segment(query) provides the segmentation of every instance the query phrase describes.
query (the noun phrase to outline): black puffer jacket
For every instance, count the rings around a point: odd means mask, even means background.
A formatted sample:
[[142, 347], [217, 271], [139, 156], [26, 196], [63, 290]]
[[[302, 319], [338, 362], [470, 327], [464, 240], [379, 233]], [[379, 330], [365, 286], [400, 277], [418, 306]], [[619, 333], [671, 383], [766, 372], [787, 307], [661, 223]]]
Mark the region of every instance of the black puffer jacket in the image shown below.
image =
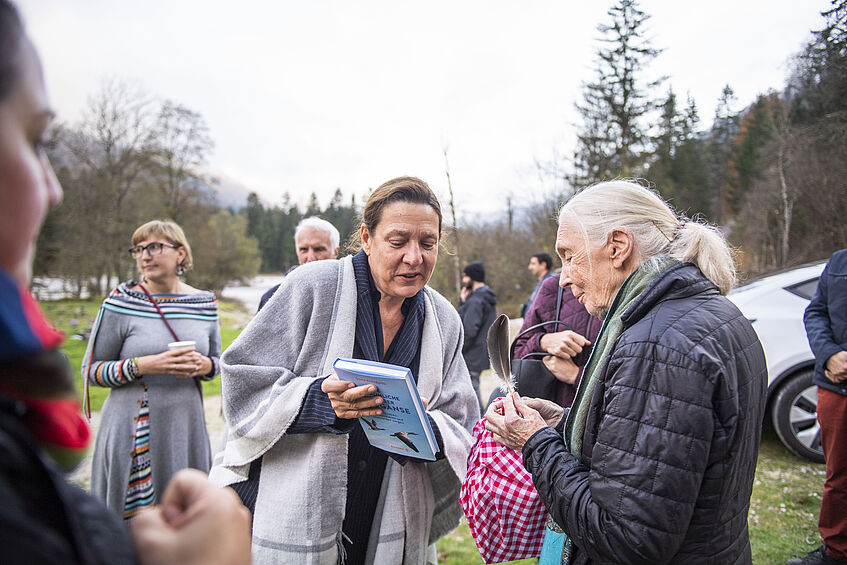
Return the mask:
[[747, 520], [765, 403], [766, 367], [762, 347], [748, 321], [695, 266], [685, 263], [668, 269], [639, 296], [622, 317], [624, 328], [599, 376], [591, 403], [580, 460], [567, 453], [561, 434], [549, 427], [539, 431], [523, 446], [524, 463], [552, 516], [572, 538], [577, 551], [573, 564], [750, 564], [751, 558]]

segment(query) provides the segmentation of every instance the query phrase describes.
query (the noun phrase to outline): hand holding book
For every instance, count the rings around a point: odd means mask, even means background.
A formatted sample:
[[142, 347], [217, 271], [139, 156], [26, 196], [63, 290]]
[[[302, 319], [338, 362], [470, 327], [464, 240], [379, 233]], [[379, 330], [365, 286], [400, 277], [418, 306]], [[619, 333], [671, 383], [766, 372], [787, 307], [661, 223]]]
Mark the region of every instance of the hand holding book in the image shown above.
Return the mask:
[[322, 382], [321, 390], [327, 394], [337, 417], [345, 419], [382, 415], [382, 411], [379, 407], [384, 401], [381, 396], [370, 396], [377, 392], [377, 387], [372, 384], [357, 386], [353, 382], [339, 379], [338, 375], [332, 374]]
[[333, 393], [327, 392], [337, 416], [343, 418], [358, 417], [361, 426], [372, 446], [403, 456], [434, 461], [440, 449], [426, 410], [426, 404], [420, 396], [413, 375], [408, 368], [389, 364], [356, 359], [337, 359], [333, 365], [336, 372], [342, 379], [335, 376], [325, 378], [323, 390], [331, 389]]

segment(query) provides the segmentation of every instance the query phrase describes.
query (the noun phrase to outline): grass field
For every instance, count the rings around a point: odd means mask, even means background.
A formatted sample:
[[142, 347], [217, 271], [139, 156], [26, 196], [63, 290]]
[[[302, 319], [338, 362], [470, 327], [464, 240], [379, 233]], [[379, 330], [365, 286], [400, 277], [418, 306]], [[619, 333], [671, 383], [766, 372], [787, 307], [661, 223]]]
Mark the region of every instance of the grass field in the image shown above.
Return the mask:
[[[823, 465], [814, 464], [796, 457], [785, 449], [770, 428], [766, 426], [760, 451], [748, 520], [753, 554], [753, 563], [767, 565], [782, 564], [789, 558], [804, 554], [820, 544], [816, 525], [825, 473]], [[78, 332], [89, 329], [97, 313], [100, 302], [66, 300], [44, 303], [43, 307], [52, 321], [69, 336], [63, 347], [74, 367], [79, 367], [84, 353], [86, 341], [72, 338]], [[483, 564], [465, 523], [463, 523], [458, 529], [438, 542], [439, 563], [449, 565]], [[220, 302], [222, 342], [225, 348], [234, 340], [250, 316], [237, 303]], [[98, 410], [108, 394], [107, 388], [91, 387], [92, 408]], [[220, 379], [204, 383], [204, 392], [208, 395], [220, 394]], [[538, 560], [531, 559], [514, 563], [531, 564]], [[81, 378], [78, 373], [78, 381], [81, 389]]]
[[[78, 391], [82, 391], [81, 363], [86, 349], [87, 341], [79, 336], [82, 331], [87, 337], [99, 309], [100, 301], [78, 300], [62, 300], [41, 303], [43, 309], [54, 325], [66, 333], [67, 337], [62, 347], [76, 373]], [[221, 322], [221, 339], [224, 350], [240, 332], [247, 319], [242, 307], [239, 303], [223, 301], [218, 303]], [[90, 387], [91, 410], [99, 410], [109, 393], [109, 389], [101, 387]], [[203, 382], [204, 395], [220, 395], [220, 379]]]

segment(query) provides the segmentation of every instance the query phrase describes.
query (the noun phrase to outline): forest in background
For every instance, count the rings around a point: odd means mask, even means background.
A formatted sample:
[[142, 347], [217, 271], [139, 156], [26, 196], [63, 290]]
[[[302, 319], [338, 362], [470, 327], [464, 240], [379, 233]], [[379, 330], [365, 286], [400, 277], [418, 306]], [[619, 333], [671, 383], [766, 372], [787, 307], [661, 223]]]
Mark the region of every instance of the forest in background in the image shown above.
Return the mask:
[[[540, 175], [556, 181], [557, 190], [531, 200], [506, 199], [507, 209], [483, 219], [457, 221], [450, 179], [427, 179], [439, 193], [450, 195], [442, 202], [445, 224], [444, 248], [430, 284], [451, 299], [457, 296], [460, 267], [471, 260], [483, 260], [503, 312], [515, 315], [536, 282], [525, 268], [531, 253], [543, 250], [553, 253], [557, 209], [571, 194], [597, 181], [621, 177], [644, 179], [682, 212], [720, 226], [738, 250], [737, 261], [745, 278], [829, 256], [836, 249], [847, 247], [847, 111], [847, 0], [835, 0], [802, 50], [789, 61], [789, 79], [751, 101], [738, 102], [729, 84], [724, 88], [711, 123], [704, 127], [695, 99], [675, 92], [669, 79], [651, 73], [651, 63], [663, 54], [648, 37], [649, 17], [634, 0], [616, 0], [600, 24], [593, 78], [582, 85], [574, 153], [536, 164]], [[64, 278], [71, 293], [105, 294], [108, 279], [132, 277], [134, 264], [126, 251], [134, 228], [152, 218], [170, 218], [182, 224], [195, 252], [195, 269], [188, 274], [189, 283], [214, 290], [262, 272], [282, 272], [297, 262], [292, 234], [301, 218], [317, 214], [335, 224], [345, 239], [356, 227], [369, 187], [361, 187], [347, 199], [340, 189], [324, 207], [313, 193], [307, 206], [298, 206], [288, 193], [275, 205], [266, 204], [253, 192], [241, 209], [222, 208], [216, 201], [217, 180], [202, 172], [215, 143], [201, 114], [175, 102], [160, 99], [125, 81], [109, 78], [91, 98], [80, 123], [55, 125], [48, 153], [65, 191], [64, 203], [50, 213], [40, 236], [35, 266], [36, 275]]]

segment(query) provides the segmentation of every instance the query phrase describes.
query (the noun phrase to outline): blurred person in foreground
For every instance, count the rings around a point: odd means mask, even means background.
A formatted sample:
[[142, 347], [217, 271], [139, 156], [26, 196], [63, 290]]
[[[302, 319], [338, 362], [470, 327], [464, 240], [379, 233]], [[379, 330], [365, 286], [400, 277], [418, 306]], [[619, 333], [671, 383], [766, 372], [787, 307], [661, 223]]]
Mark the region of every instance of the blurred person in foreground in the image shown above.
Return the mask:
[[539, 252], [532, 255], [527, 268], [536, 278], [537, 282], [527, 302], [521, 305], [521, 309], [520, 314], [522, 318], [525, 317], [539, 292], [544, 281], [556, 275], [552, 272], [553, 266], [553, 259], [549, 253], [543, 252]]
[[0, 562], [7, 564], [66, 563], [95, 564], [153, 563], [171, 564], [223, 562], [237, 564], [249, 564], [249, 515], [233, 494], [215, 487], [200, 472], [187, 470], [176, 475], [164, 493], [157, 508], [143, 512], [133, 521], [131, 536], [121, 521], [96, 499], [67, 481], [64, 473], [76, 466], [85, 454], [91, 432], [79, 411], [71, 366], [58, 348], [63, 335], [51, 326], [28, 291], [37, 234], [49, 207], [61, 201], [62, 191], [45, 154], [44, 142], [53, 113], [48, 102], [39, 60], [14, 7], [6, 0], [0, 0], [0, 501]]
[[482, 262], [474, 261], [466, 265], [462, 272], [462, 288], [460, 292], [459, 306], [458, 310], [464, 329], [464, 342], [462, 352], [467, 365], [474, 390], [481, 404], [480, 381], [480, 376], [482, 372], [490, 368], [490, 362], [487, 341], [487, 332], [497, 317], [496, 309], [497, 297], [485, 281], [485, 270]]
[[[132, 235], [130, 253], [136, 261], [140, 279], [123, 282], [105, 299], [92, 329], [81, 370], [87, 385], [110, 388], [110, 392], [103, 406], [92, 462], [91, 492], [106, 502], [107, 506], [128, 520], [144, 508], [155, 506], [171, 477], [182, 468], [193, 468], [208, 473], [211, 465], [211, 449], [206, 425], [201, 381], [213, 380], [218, 373], [221, 344], [216, 296], [211, 292], [198, 290], [180, 279], [193, 265], [191, 247], [181, 227], [174, 222], [155, 220], [139, 226]], [[170, 350], [169, 342], [192, 341], [194, 345]]]
[[847, 248], [834, 253], [821, 274], [817, 289], [804, 314], [804, 319], [808, 340], [816, 359], [814, 381], [817, 386], [817, 415], [820, 425], [820, 439], [825, 458], [826, 473], [818, 524], [823, 544], [805, 556], [787, 561], [787, 565], [833, 565], [847, 562]]
[[[300, 221], [295, 230], [294, 239], [299, 264], [289, 269], [286, 275], [292, 272], [297, 266], [314, 261], [337, 258], [339, 250], [340, 235], [338, 229], [329, 222], [316, 216], [311, 216]], [[281, 285], [277, 284], [262, 295], [258, 309], [260, 310]]]
[[713, 227], [681, 218], [651, 190], [629, 181], [611, 181], [589, 187], [569, 200], [560, 211], [556, 246], [563, 263], [561, 279], [591, 314], [605, 320], [571, 408], [567, 411], [553, 402], [509, 396], [493, 404], [486, 413], [487, 427], [499, 442], [522, 451], [524, 463], [550, 515], [540, 565], [567, 563], [626, 563], [632, 565], [670, 563], [751, 564], [747, 519], [764, 412], [767, 375], [763, 349], [751, 325], [725, 295], [736, 281], [730, 247]]
[[[228, 431], [224, 450], [217, 455], [210, 477], [219, 485], [231, 485], [253, 511], [253, 549], [257, 563], [423, 564], [435, 561], [435, 541], [458, 525], [460, 517], [459, 491], [472, 441], [470, 429], [480, 412], [461, 353], [462, 324], [451, 303], [427, 286], [437, 259], [442, 223], [441, 205], [427, 183], [412, 177], [400, 177], [383, 183], [368, 197], [360, 228], [361, 252], [336, 261], [314, 261], [300, 266], [284, 279], [279, 289], [222, 356], [222, 393]], [[408, 366], [415, 378], [440, 450], [434, 463], [391, 454], [371, 446], [356, 419], [382, 413], [374, 385], [357, 386], [336, 376], [331, 366], [339, 356]]]

